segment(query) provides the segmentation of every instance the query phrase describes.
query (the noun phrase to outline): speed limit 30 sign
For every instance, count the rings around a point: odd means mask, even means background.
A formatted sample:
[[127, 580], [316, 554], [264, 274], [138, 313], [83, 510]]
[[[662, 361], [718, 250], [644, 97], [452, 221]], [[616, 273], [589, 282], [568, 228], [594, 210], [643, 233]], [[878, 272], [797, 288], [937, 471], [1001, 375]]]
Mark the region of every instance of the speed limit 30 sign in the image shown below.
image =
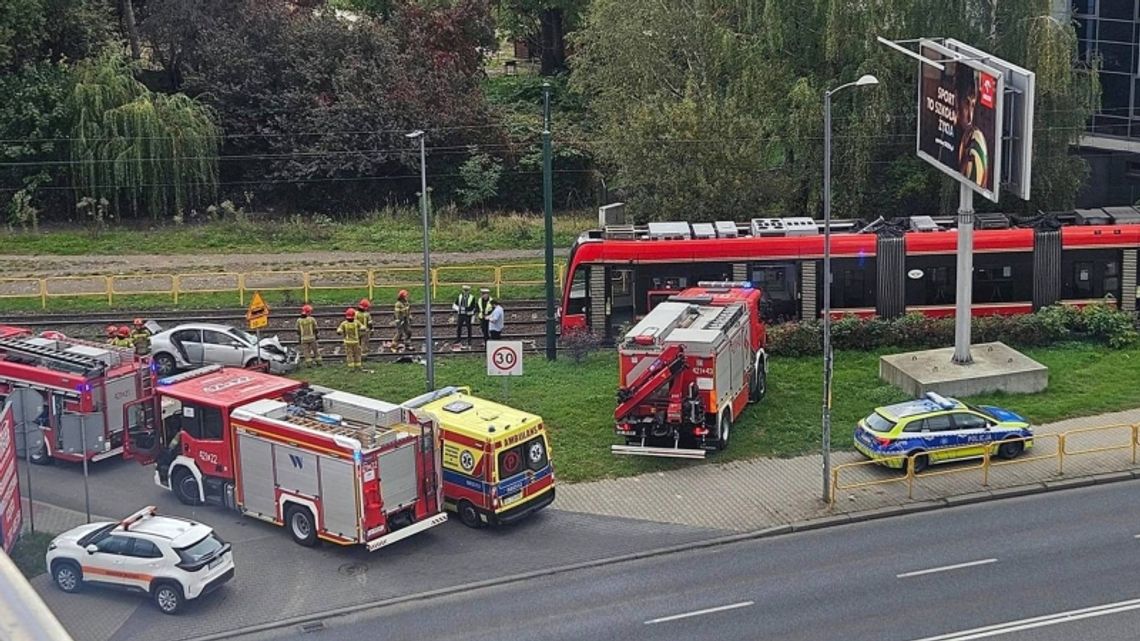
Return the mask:
[[487, 341], [487, 375], [492, 376], [521, 376], [523, 372], [522, 341]]

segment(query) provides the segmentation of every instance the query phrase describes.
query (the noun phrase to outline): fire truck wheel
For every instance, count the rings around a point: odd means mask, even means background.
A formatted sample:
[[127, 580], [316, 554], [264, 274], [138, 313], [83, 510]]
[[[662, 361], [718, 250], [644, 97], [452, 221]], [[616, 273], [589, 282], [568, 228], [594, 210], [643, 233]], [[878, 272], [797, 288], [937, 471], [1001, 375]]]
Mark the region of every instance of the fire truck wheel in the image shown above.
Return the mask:
[[49, 465], [53, 462], [53, 458], [49, 453], [46, 442], [41, 441], [41, 447], [38, 449], [30, 453], [30, 462], [37, 465]]
[[457, 506], [457, 512], [460, 520], [465, 526], [476, 529], [482, 528], [484, 524], [481, 518], [478, 511], [473, 504], [465, 500], [461, 500]]
[[287, 509], [285, 519], [290, 534], [295, 542], [306, 547], [313, 547], [317, 542], [317, 534], [314, 519], [310, 510], [303, 507], [291, 506]]
[[729, 444], [729, 439], [732, 423], [729, 410], [722, 413], [719, 423], [717, 439], [717, 450], [726, 450]]
[[193, 506], [200, 505], [198, 482], [189, 471], [183, 468], [179, 468], [173, 475], [171, 481], [171, 486], [176, 496], [180, 502], [186, 505]]
[[766, 393], [766, 374], [762, 365], [754, 373], [751, 381], [749, 398], [750, 402], [757, 402], [763, 399]]

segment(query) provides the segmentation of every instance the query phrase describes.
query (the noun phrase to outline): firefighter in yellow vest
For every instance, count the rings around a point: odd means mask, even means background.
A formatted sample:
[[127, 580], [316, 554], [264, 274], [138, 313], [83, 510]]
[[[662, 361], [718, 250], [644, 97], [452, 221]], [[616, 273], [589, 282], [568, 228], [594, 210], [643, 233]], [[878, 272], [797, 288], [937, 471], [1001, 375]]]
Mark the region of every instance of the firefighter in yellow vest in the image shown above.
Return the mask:
[[119, 347], [126, 348], [133, 348], [134, 343], [131, 337], [131, 329], [125, 325], [119, 327], [117, 330], [117, 335], [114, 340], [113, 344]]
[[151, 346], [151, 332], [146, 327], [143, 318], [136, 318], [133, 323], [134, 327], [130, 337], [134, 347], [136, 356], [145, 356], [149, 354]]
[[411, 338], [411, 307], [408, 299], [409, 293], [405, 290], [400, 290], [394, 308], [395, 323], [397, 330], [396, 336], [391, 345], [392, 350], [398, 349], [402, 350], [410, 346]]
[[356, 320], [356, 311], [353, 307], [345, 310], [345, 319], [337, 328], [337, 333], [343, 337], [343, 342], [345, 350], [347, 366], [350, 369], [362, 367], [362, 358], [360, 344], [361, 327]]
[[313, 309], [311, 305], [306, 304], [301, 307], [301, 315], [297, 321], [301, 351], [305, 365], [311, 365], [315, 362], [318, 366], [322, 365], [322, 358], [317, 341], [318, 325], [316, 319], [311, 316]]
[[105, 333], [107, 340], [107, 344], [113, 346], [118, 346], [118, 327], [114, 325], [106, 326]]
[[371, 315], [369, 310], [371, 305], [369, 299], [363, 298], [357, 305], [356, 321], [361, 327], [361, 348], [362, 354], [368, 355], [369, 351], [370, 337], [373, 326]]

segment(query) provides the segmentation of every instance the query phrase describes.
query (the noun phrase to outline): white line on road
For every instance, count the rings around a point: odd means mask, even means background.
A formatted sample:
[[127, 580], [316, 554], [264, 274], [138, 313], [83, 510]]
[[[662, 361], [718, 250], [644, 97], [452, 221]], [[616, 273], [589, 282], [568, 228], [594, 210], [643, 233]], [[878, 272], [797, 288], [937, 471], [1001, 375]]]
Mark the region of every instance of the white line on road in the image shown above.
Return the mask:
[[1137, 534], [1133, 536], [1135, 537], [1133, 538], [1140, 539], [1140, 534]]
[[964, 568], [989, 564], [997, 562], [997, 558], [990, 558], [981, 560], [945, 566], [922, 570], [897, 574], [895, 578], [906, 578], [941, 572]]
[[754, 605], [754, 601], [745, 601], [737, 603], [705, 609], [691, 612], [673, 615], [649, 620], [644, 622], [647, 625], [660, 623], [725, 611]]
[[915, 641], [971, 641], [1039, 628], [1140, 609], [1140, 598], [1124, 601], [1019, 620], [920, 639]]

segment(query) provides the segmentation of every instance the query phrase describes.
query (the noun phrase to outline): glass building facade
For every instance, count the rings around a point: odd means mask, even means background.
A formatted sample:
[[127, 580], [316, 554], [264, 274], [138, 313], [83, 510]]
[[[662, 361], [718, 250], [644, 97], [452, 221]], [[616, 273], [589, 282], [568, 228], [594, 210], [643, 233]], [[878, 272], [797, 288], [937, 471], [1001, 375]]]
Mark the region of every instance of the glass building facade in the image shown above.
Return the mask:
[[1093, 116], [1090, 128], [1091, 134], [1124, 138], [1140, 139], [1140, 59], [1137, 52], [1140, 45], [1140, 3], [1136, 0], [1075, 0], [1073, 8], [1081, 56], [1086, 60], [1099, 58], [1101, 65], [1102, 104], [1099, 112]]

